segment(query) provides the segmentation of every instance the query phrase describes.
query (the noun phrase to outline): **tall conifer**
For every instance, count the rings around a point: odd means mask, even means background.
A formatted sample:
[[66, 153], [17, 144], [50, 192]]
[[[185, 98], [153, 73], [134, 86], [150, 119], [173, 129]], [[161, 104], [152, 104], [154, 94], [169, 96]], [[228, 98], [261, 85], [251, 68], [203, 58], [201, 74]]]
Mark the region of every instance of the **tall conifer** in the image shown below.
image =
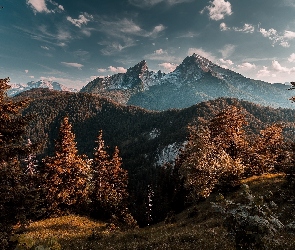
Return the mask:
[[120, 221], [122, 221], [130, 226], [135, 227], [136, 222], [131, 215], [127, 207], [129, 194], [127, 189], [128, 181], [128, 176], [127, 171], [122, 168], [122, 160], [120, 156], [118, 147], [115, 147], [112, 157], [107, 153], [103, 136], [102, 131], [100, 131], [97, 142], [97, 146], [94, 150], [94, 156], [92, 164], [92, 169], [93, 173], [92, 178], [92, 194], [91, 196], [94, 209], [98, 217], [102, 217], [106, 218], [115, 217]]
[[27, 215], [32, 209], [27, 202], [29, 191], [25, 181], [23, 172], [21, 168], [19, 159], [29, 151], [29, 147], [26, 146], [25, 139], [23, 136], [27, 125], [31, 118], [22, 116], [21, 111], [27, 104], [27, 101], [14, 101], [6, 96], [6, 91], [10, 88], [9, 84], [9, 78], [4, 79], [0, 79], [0, 249], [4, 249], [8, 248], [8, 243], [7, 238], [12, 229], [12, 225], [18, 222], [24, 223]]
[[72, 131], [72, 127], [67, 116], [62, 120], [61, 127], [60, 127], [58, 140], [56, 140], [55, 149], [55, 155], [52, 157], [46, 157], [44, 160], [44, 171], [45, 187], [47, 195], [46, 196], [49, 206], [49, 210], [54, 213], [64, 210], [75, 210], [78, 206], [83, 204], [87, 200], [88, 192], [88, 188], [89, 168], [87, 164], [86, 157], [78, 155], [78, 151], [76, 145], [74, 133]]

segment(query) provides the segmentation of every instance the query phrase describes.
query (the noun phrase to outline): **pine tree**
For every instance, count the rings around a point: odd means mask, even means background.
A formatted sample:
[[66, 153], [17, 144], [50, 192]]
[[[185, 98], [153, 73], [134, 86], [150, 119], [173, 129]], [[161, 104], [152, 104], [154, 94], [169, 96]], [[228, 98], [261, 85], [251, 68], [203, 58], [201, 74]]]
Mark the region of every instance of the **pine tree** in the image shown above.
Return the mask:
[[92, 195], [92, 200], [93, 201], [95, 213], [101, 213], [96, 216], [101, 217], [108, 218], [112, 217], [117, 219], [116, 223], [120, 221], [133, 227], [137, 224], [129, 212], [128, 205], [128, 200], [129, 194], [127, 189], [128, 183], [128, 176], [127, 171], [122, 168], [122, 160], [120, 156], [118, 147], [115, 148], [112, 159], [106, 151], [105, 143], [103, 139], [103, 133], [100, 131], [97, 142], [97, 146], [94, 150], [94, 158], [92, 164], [93, 175], [92, 176], [92, 184], [93, 188]]
[[44, 166], [44, 176], [46, 193], [46, 197], [49, 207], [49, 212], [54, 213], [63, 212], [63, 210], [77, 210], [79, 206], [85, 204], [88, 196], [88, 191], [89, 167], [86, 160], [86, 157], [78, 155], [78, 151], [76, 145], [74, 133], [72, 131], [72, 127], [67, 116], [62, 121], [59, 133], [59, 137], [55, 144], [55, 155], [52, 157], [47, 157], [43, 160]]

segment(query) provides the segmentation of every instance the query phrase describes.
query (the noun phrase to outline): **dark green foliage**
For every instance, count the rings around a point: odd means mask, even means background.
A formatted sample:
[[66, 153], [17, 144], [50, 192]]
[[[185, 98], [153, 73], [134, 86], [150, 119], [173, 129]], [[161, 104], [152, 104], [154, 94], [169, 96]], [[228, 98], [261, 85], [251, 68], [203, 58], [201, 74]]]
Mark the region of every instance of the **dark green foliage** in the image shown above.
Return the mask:
[[92, 201], [93, 211], [96, 217], [101, 218], [108, 219], [112, 218], [113, 222], [117, 224], [122, 223], [131, 227], [135, 227], [136, 222], [131, 215], [128, 208], [128, 200], [129, 196], [127, 188], [128, 182], [128, 172], [122, 168], [122, 160], [119, 155], [119, 150], [116, 146], [112, 157], [112, 159], [106, 151], [105, 143], [102, 137], [102, 130], [97, 138], [97, 146], [94, 150], [94, 157], [91, 164], [92, 172], [92, 177], [91, 184], [92, 188], [90, 197]]

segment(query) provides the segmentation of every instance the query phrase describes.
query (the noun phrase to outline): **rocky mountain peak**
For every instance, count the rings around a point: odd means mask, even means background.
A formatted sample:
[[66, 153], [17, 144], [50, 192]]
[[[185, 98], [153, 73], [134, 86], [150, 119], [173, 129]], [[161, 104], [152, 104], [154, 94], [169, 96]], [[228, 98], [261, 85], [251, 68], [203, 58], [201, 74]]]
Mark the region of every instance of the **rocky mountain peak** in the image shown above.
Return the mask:
[[11, 84], [11, 88], [7, 91], [8, 96], [14, 96], [22, 92], [37, 88], [41, 88], [53, 90], [64, 91], [73, 92], [77, 92], [77, 90], [72, 88], [69, 88], [57, 82], [56, 82], [49, 80], [42, 79], [38, 81], [31, 81], [27, 83], [23, 84]]

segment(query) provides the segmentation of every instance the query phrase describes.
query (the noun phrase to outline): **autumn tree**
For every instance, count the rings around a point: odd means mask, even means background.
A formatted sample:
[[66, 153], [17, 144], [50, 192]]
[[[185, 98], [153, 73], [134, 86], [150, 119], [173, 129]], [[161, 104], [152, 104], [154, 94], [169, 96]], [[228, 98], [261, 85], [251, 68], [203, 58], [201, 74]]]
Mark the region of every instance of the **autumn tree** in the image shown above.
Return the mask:
[[107, 153], [102, 131], [100, 131], [97, 140], [97, 146], [94, 150], [94, 157], [92, 163], [92, 188], [93, 188], [91, 197], [94, 207], [94, 211], [99, 214], [96, 216], [108, 218], [114, 217], [132, 226], [136, 224], [128, 209], [128, 198], [129, 196], [127, 188], [128, 182], [128, 172], [122, 168], [122, 160], [120, 156], [118, 147], [115, 147], [112, 157]]
[[222, 149], [232, 157], [233, 159], [242, 158], [248, 145], [246, 138], [246, 133], [245, 135], [244, 127], [248, 124], [245, 118], [245, 114], [243, 114], [242, 110], [234, 106], [230, 106], [224, 110], [216, 115], [210, 122], [209, 127], [212, 140], [214, 144], [218, 147]]
[[59, 136], [55, 144], [55, 154], [51, 157], [47, 157], [43, 160], [44, 166], [44, 176], [46, 195], [49, 211], [52, 213], [58, 213], [64, 210], [75, 210], [86, 202], [88, 195], [88, 191], [89, 167], [85, 156], [80, 156], [76, 147], [75, 136], [72, 131], [72, 127], [67, 116], [65, 117], [61, 123], [59, 132]]
[[32, 206], [28, 202], [28, 196], [31, 195], [29, 188], [26, 184], [23, 171], [20, 164], [21, 157], [27, 154], [32, 147], [26, 145], [26, 141], [24, 135], [27, 126], [31, 118], [22, 116], [21, 111], [27, 105], [28, 101], [14, 101], [6, 96], [6, 91], [10, 88], [9, 84], [9, 78], [0, 79], [0, 248], [4, 249], [8, 248], [8, 243], [7, 238], [12, 229], [12, 225], [18, 222], [24, 223], [28, 214], [32, 211]]
[[209, 196], [213, 189], [219, 186], [228, 185], [233, 186], [238, 184], [244, 170], [243, 166], [238, 160], [234, 160], [225, 150], [215, 145], [212, 137], [209, 128], [205, 126], [200, 126], [197, 128], [194, 126], [189, 126], [190, 135], [183, 151], [185, 156], [180, 163], [179, 171], [185, 180], [185, 186], [190, 192], [190, 198], [193, 200], [203, 197]]
[[275, 167], [279, 162], [278, 161], [280, 156], [283, 152], [283, 145], [284, 141], [283, 134], [283, 127], [279, 124], [273, 124], [260, 131], [260, 134], [256, 138], [251, 146], [250, 150], [248, 154], [248, 161], [247, 165], [251, 167], [248, 170], [248, 175], [268, 173], [274, 171]]

